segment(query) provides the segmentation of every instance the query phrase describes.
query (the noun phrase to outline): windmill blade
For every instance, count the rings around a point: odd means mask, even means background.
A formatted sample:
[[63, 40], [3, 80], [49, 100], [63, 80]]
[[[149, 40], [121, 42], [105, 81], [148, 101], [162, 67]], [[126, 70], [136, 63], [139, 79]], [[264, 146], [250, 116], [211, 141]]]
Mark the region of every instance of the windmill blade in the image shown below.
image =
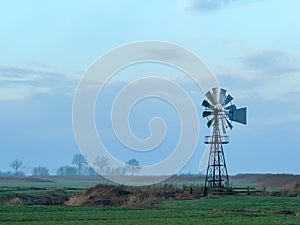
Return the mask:
[[207, 108], [214, 109], [214, 106], [207, 101], [205, 99], [202, 103], [202, 107], [203, 106]]
[[224, 102], [227, 90], [226, 92], [226, 90], [221, 88], [220, 91], [220, 104], [224, 105]]
[[210, 119], [207, 123], [208, 128], [210, 128], [214, 119], [213, 117], [212, 119]]
[[228, 94], [225, 99], [224, 102], [224, 107], [226, 105], [233, 100], [233, 97], [229, 94]]
[[230, 129], [234, 128], [233, 127], [229, 120], [226, 119], [227, 124]]
[[220, 101], [220, 88], [216, 87], [217, 88], [212, 88], [214, 98], [216, 103], [218, 104]]
[[234, 109], [230, 111], [228, 115], [229, 119], [236, 122], [241, 123], [246, 125], [246, 108], [241, 108], [239, 109]]
[[216, 103], [214, 98], [211, 92], [209, 90], [206, 94], [206, 96], [212, 105], [216, 105]]
[[234, 105], [231, 105], [225, 108], [225, 109], [229, 111], [225, 113], [227, 114], [226, 115], [230, 118], [228, 119], [233, 120], [233, 111], [236, 110], [236, 105], [232, 104]]
[[207, 169], [208, 163], [210, 152], [210, 145], [207, 145], [205, 150], [203, 154], [202, 153], [202, 157], [199, 165], [199, 171], [203, 171]]
[[212, 115], [212, 111], [204, 111], [202, 114], [202, 116], [203, 118], [208, 116]]
[[230, 112], [226, 113], [230, 121], [231, 120], [232, 122], [233, 118], [233, 111], [228, 111]]
[[236, 105], [234, 104], [229, 106], [228, 106], [224, 109], [231, 111], [232, 110], [236, 110]]

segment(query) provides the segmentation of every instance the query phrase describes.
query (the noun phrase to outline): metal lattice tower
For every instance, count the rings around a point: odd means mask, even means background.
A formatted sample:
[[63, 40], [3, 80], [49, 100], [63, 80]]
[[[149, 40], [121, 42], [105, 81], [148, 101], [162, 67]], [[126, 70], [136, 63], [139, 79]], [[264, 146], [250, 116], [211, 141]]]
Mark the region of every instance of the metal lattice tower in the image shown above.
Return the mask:
[[232, 130], [232, 120], [239, 123], [246, 124], [246, 108], [237, 109], [235, 105], [230, 102], [234, 99], [230, 95], [226, 95], [226, 89], [214, 88], [210, 91], [206, 93], [207, 100], [204, 100], [202, 104], [206, 108], [202, 116], [208, 118], [207, 126], [212, 128], [212, 132], [211, 136], [206, 136], [204, 143], [209, 145], [209, 155], [206, 173], [205, 185], [204, 192], [205, 197], [209, 192], [213, 194], [221, 194], [229, 189], [229, 181], [225, 158], [225, 155], [223, 149], [223, 145], [229, 143], [229, 138], [225, 134], [228, 127]]

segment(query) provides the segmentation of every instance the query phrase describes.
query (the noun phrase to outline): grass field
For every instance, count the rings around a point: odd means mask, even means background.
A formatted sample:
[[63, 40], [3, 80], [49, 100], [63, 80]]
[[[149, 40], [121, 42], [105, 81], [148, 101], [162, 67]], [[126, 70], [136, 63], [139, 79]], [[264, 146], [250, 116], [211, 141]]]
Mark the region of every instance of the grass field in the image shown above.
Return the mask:
[[29, 225], [45, 224], [53, 225], [58, 223], [63, 225], [68, 224], [72, 225], [81, 224], [172, 224], [181, 224], [230, 225], [258, 225], [262, 224], [271, 225], [283, 225], [287, 224], [292, 225], [300, 225], [300, 197], [279, 197], [257, 196], [227, 196], [229, 197], [206, 198], [194, 200], [174, 201], [166, 201], [161, 204], [155, 209], [132, 209], [116, 208], [94, 207], [77, 207], [55, 206], [0, 206], [0, 225], [7, 225], [24, 224]]
[[[63, 206], [63, 204], [72, 194], [81, 192], [85, 188], [100, 183], [104, 184], [94, 179], [67, 179], [56, 177], [49, 180], [35, 180], [31, 178], [25, 179], [2, 179], [0, 183], [0, 225], [28, 225], [47, 224], [51, 225], [58, 224], [65, 225], [87, 224], [85, 225], [103, 224], [174, 224], [237, 225], [300, 225], [300, 196], [298, 191], [298, 197], [268, 196], [227, 196], [208, 198], [200, 198], [192, 200], [167, 200], [154, 205], [154, 208], [139, 209], [120, 207], [85, 207]], [[194, 180], [182, 181], [178, 179], [169, 182], [175, 187], [184, 185], [195, 184]], [[256, 184], [250, 180], [245, 179], [244, 184]], [[161, 184], [161, 188], [166, 184]]]

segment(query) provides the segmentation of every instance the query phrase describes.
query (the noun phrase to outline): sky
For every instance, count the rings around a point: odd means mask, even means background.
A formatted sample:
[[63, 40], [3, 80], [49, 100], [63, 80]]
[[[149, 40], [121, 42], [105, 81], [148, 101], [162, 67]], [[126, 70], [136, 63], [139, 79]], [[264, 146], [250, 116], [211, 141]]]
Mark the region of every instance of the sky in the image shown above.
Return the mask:
[[[0, 138], [1, 148], [0, 171], [10, 170], [10, 163], [15, 159], [21, 159], [24, 164], [23, 170], [29, 173], [34, 166], [47, 166], [54, 175], [58, 167], [71, 164], [74, 153], [80, 153], [73, 134], [72, 121], [72, 105], [76, 88], [87, 69], [98, 58], [116, 47], [129, 43], [147, 40], [158, 40], [177, 44], [191, 51], [200, 57], [214, 73], [221, 86], [226, 89], [234, 98], [234, 103], [239, 107], [247, 107], [247, 125], [235, 124], [233, 130], [229, 131], [230, 143], [224, 147], [229, 174], [248, 173], [290, 173], [299, 174], [300, 142], [300, 51], [299, 0], [179, 0], [153, 1], [121, 0], [99, 1], [92, 0], [82, 1], [51, 1], [43, 2], [35, 0], [21, 1], [13, 0], [1, 2], [0, 15]], [[164, 102], [149, 100], [133, 109], [131, 123], [136, 136], [144, 137], [148, 136], [147, 123], [153, 116], [161, 115], [170, 127], [164, 147], [169, 150], [177, 143], [179, 126], [178, 117], [172, 108]], [[176, 71], [153, 65], [153, 73], [160, 71], [183, 85], [196, 103], [201, 126], [199, 143], [193, 156], [181, 172], [198, 173], [200, 160], [205, 148], [203, 137], [211, 132], [205, 126], [206, 120], [200, 117], [203, 110], [201, 104], [205, 96], [188, 78]], [[150, 157], [136, 155], [122, 147], [111, 131], [111, 125], [107, 122], [98, 131], [109, 130], [103, 142], [117, 150], [113, 153], [125, 160], [135, 157], [144, 165], [158, 161], [172, 152], [168, 151], [155, 153]], [[97, 115], [107, 114], [114, 95], [125, 83], [117, 73], [111, 85], [107, 85], [106, 96], [96, 104]], [[129, 77], [133, 74], [140, 74], [150, 69], [148, 64], [122, 73]], [[99, 115], [96, 122], [102, 119]]]

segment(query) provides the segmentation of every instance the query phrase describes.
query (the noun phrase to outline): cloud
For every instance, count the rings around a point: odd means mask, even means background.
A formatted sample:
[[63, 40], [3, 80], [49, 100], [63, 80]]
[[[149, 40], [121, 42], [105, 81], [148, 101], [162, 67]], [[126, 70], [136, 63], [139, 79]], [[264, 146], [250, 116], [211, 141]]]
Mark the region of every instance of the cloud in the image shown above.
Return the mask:
[[1, 84], [0, 95], [0, 101], [17, 100], [25, 99], [37, 94], [48, 94], [52, 92], [53, 91], [49, 88], [45, 87], [38, 87], [30, 85], [16, 86], [10, 86], [2, 87], [2, 85]]
[[300, 99], [300, 75], [299, 73], [297, 74], [287, 74], [275, 77], [273, 79], [271, 78], [264, 83], [258, 90], [260, 91], [261, 95], [261, 97], [267, 100], [284, 101], [293, 102], [297, 101], [298, 103]]
[[240, 61], [245, 69], [254, 71], [258, 71], [266, 74], [273, 75], [277, 75], [287, 73], [300, 72], [300, 67], [299, 63], [300, 57], [297, 57], [280, 50], [263, 50], [265, 51], [260, 51], [241, 57]]
[[74, 72], [70, 71], [59, 70], [48, 66], [32, 68], [26, 68], [14, 67], [0, 66], [0, 100], [3, 101], [16, 100], [20, 100], [28, 98], [34, 95], [43, 94], [59, 93], [66, 94], [72, 93], [75, 89], [76, 84], [79, 79], [79, 73]]
[[258, 51], [239, 57], [234, 67], [229, 68], [225, 66], [217, 66], [217, 75], [223, 80], [222, 84], [229, 87], [235, 95], [244, 100], [253, 99], [253, 95], [257, 99], [275, 102], [300, 102], [300, 66], [298, 63], [300, 59], [299, 55], [294, 55], [284, 51], [273, 49], [264, 50]]
[[287, 102], [291, 103], [300, 101], [300, 73], [292, 73], [290, 74], [286, 74], [269, 78], [265, 78], [255, 83], [251, 83], [251, 85], [238, 85], [244, 88], [234, 88], [235, 91], [235, 95], [239, 96], [239, 98], [245, 100], [249, 99], [253, 99], [253, 95], [257, 99], [279, 102]]
[[219, 66], [215, 66], [215, 70], [217, 77], [221, 78], [223, 77], [227, 79], [234, 79], [243, 82], [243, 81], [250, 82], [255, 82], [260, 79], [261, 79], [262, 75], [260, 72], [251, 70], [246, 70], [243, 68], [229, 68], [225, 66], [223, 66], [217, 65]]
[[187, 1], [186, 2], [186, 8], [201, 11], [213, 11], [221, 9], [226, 7], [244, 3], [252, 1], [250, 0], [189, 0]]
[[265, 100], [278, 101], [284, 102], [300, 101], [300, 68], [299, 63], [300, 57], [280, 50], [264, 50], [253, 53], [247, 55], [240, 58], [240, 61], [243, 69], [246, 73], [253, 72], [251, 73], [261, 74], [257, 78], [257, 82], [252, 88], [258, 94], [256, 95]]
[[[300, 115], [297, 113], [289, 113], [289, 116], [287, 116], [280, 114], [271, 114], [267, 117], [259, 118], [255, 118], [256, 122], [257, 123], [261, 125], [287, 125], [296, 124], [300, 124]], [[299, 126], [295, 127], [293, 128], [299, 128]]]

